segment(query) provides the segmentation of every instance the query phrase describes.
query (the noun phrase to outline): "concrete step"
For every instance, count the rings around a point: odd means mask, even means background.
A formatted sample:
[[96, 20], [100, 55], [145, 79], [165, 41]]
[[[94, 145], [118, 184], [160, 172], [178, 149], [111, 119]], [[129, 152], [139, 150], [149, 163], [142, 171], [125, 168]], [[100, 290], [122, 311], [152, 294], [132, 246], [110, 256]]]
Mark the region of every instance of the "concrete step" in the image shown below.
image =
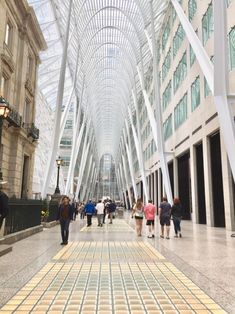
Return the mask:
[[0, 256], [2, 256], [12, 251], [12, 246], [8, 245], [1, 244], [0, 247]]

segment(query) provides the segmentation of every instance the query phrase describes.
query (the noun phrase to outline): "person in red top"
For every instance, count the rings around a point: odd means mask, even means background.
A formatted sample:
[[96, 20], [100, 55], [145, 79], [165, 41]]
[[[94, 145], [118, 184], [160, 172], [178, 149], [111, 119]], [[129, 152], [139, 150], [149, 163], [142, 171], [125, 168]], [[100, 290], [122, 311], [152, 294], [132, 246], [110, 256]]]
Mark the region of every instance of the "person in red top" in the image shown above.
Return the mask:
[[154, 226], [156, 211], [156, 206], [151, 203], [154, 203], [150, 199], [144, 208], [145, 217], [147, 221], [146, 224], [149, 228], [149, 233], [148, 238], [153, 238], [155, 237], [154, 232]]

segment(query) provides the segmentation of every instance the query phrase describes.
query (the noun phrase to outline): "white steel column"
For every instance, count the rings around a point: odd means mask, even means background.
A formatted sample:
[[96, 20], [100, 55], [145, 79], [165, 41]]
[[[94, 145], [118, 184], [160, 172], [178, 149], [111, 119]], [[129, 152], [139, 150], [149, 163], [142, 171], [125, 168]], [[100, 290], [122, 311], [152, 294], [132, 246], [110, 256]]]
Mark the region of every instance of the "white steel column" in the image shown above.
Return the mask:
[[[67, 179], [65, 191], [65, 194], [67, 194], [71, 185], [72, 182], [73, 184], [75, 165], [76, 167], [76, 162], [82, 139], [86, 123], [85, 123], [86, 121], [85, 116], [79, 133], [79, 135], [77, 139], [73, 144], [71, 156], [71, 159], [69, 167]], [[79, 121], [77, 121], [77, 129], [79, 129]]]
[[89, 159], [88, 166], [87, 174], [85, 180], [84, 184], [83, 185], [83, 189], [81, 197], [81, 199], [85, 199], [84, 198], [87, 193], [88, 188], [87, 190], [88, 179], [90, 175], [91, 167], [92, 165], [93, 155], [91, 152], [91, 155]]
[[[131, 147], [129, 146], [126, 140], [126, 136], [128, 137], [128, 141], [130, 146], [131, 141], [130, 138], [130, 134], [128, 125], [126, 119], [125, 121], [124, 134], [126, 149], [128, 160], [129, 166], [131, 177], [134, 194], [135, 200], [136, 202], [138, 198], [137, 187], [136, 189], [136, 184], [134, 176], [133, 160], [132, 156]], [[126, 128], [126, 133], [125, 130], [125, 126]]]
[[166, 194], [169, 202], [173, 204], [173, 199], [171, 186], [168, 167], [165, 152], [165, 144], [163, 134], [163, 129], [162, 112], [160, 92], [159, 86], [160, 86], [158, 71], [158, 57], [159, 51], [157, 48], [154, 25], [153, 0], [150, 1], [151, 21], [152, 44], [153, 58], [153, 98], [155, 102], [156, 116], [157, 140], [156, 144], [159, 156], [161, 169], [162, 169], [163, 181]]
[[128, 180], [128, 177], [126, 165], [126, 161], [123, 154], [121, 155], [122, 159], [124, 174], [126, 181], [126, 186], [128, 193], [130, 206], [132, 206], [132, 200], [131, 195], [130, 188]]
[[79, 174], [77, 184], [75, 198], [78, 199], [78, 196], [80, 189], [82, 181], [84, 169], [86, 163], [87, 157], [89, 150], [90, 144], [88, 139], [89, 137], [89, 132], [90, 130], [88, 125], [87, 124], [85, 137], [84, 141], [82, 154], [81, 163], [79, 170]]
[[120, 161], [119, 166], [119, 171], [121, 179], [123, 189], [123, 193], [126, 206], [126, 209], [128, 209], [128, 205], [126, 193], [124, 180], [122, 170], [122, 166]]
[[[139, 112], [138, 108], [137, 97], [136, 87], [135, 85], [134, 90], [132, 90], [132, 95], [135, 108], [136, 112], [137, 131], [138, 135], [137, 140], [138, 138], [138, 146], [136, 146], [137, 154], [138, 156], [139, 154], [139, 163], [140, 171], [142, 179], [143, 185], [143, 189], [145, 197], [146, 202], [148, 201], [149, 197], [147, 182], [145, 172], [145, 164], [143, 156], [143, 152], [142, 149], [143, 149], [141, 133], [140, 122]], [[130, 118], [131, 116], [131, 120], [132, 126], [133, 124], [132, 131], [133, 129], [135, 130], [133, 123], [133, 119], [129, 108], [128, 107]]]
[[65, 38], [64, 45], [63, 55], [62, 57], [60, 75], [58, 86], [58, 90], [56, 104], [56, 108], [54, 126], [52, 140], [52, 145], [53, 145], [50, 156], [48, 158], [47, 166], [46, 170], [45, 179], [42, 192], [42, 197], [45, 198], [50, 182], [53, 169], [55, 169], [55, 160], [56, 160], [59, 143], [60, 126], [61, 120], [62, 111], [62, 107], [64, 91], [65, 76], [66, 70], [67, 57], [68, 45], [70, 25], [72, 6], [73, 0], [70, 0], [69, 4], [68, 17], [67, 21]]
[[[194, 52], [200, 67], [203, 73], [212, 92], [213, 94], [214, 92], [214, 86], [213, 69], [213, 65], [209, 57], [200, 40], [194, 30], [193, 27], [180, 4], [177, 0], [171, 0], [172, 3], [180, 21], [184, 30], [188, 40]], [[222, 0], [214, 0], [214, 6], [216, 2], [217, 1], [222, 4], [223, 2], [225, 5], [225, 1]], [[219, 38], [220, 42], [222, 38]], [[227, 35], [226, 33], [226, 37], [227, 39]], [[219, 17], [220, 19], [220, 14]], [[216, 42], [216, 37], [215, 40]]]

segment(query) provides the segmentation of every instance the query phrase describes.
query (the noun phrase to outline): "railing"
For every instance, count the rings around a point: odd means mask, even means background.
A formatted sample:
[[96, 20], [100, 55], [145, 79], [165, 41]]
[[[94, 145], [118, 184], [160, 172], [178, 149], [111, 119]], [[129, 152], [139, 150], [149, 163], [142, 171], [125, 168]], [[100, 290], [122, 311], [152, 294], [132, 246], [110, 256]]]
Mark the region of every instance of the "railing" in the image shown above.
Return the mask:
[[39, 129], [35, 127], [37, 126], [34, 125], [34, 123], [24, 123], [24, 127], [27, 131], [27, 135], [28, 137], [32, 137], [34, 141], [35, 140], [38, 140], [39, 138]]
[[13, 233], [33, 227], [37, 226], [41, 224], [41, 219], [42, 201], [38, 200], [13, 199], [9, 199], [9, 213], [6, 219], [5, 231], [5, 235]]
[[22, 123], [22, 118], [20, 114], [13, 108], [12, 107], [7, 117], [7, 120], [10, 124], [10, 126], [19, 127], [21, 127]]

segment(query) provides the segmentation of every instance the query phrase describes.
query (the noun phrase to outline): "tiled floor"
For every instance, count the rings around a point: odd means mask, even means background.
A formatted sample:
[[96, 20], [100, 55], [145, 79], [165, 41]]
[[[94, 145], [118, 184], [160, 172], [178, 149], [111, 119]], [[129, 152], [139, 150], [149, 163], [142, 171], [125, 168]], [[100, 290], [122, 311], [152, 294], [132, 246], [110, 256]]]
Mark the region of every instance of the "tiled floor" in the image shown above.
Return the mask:
[[[138, 241], [131, 241], [134, 232], [124, 220], [115, 220], [115, 224], [102, 228], [94, 226], [90, 228], [84, 227], [79, 234], [95, 232], [98, 240], [76, 241], [70, 242], [68, 246], [64, 247], [22, 288], [0, 309], [0, 313], [4, 314], [11, 313], [82, 313], [108, 313], [124, 314], [129, 313], [137, 314], [148, 313], [164, 313], [169, 314], [182, 313], [186, 314], [193, 313], [227, 313], [222, 308], [179, 270], [151, 245], [138, 239]], [[119, 233], [125, 233], [126, 240], [111, 240]], [[101, 232], [108, 235], [110, 240], [99, 241], [99, 236]]]

